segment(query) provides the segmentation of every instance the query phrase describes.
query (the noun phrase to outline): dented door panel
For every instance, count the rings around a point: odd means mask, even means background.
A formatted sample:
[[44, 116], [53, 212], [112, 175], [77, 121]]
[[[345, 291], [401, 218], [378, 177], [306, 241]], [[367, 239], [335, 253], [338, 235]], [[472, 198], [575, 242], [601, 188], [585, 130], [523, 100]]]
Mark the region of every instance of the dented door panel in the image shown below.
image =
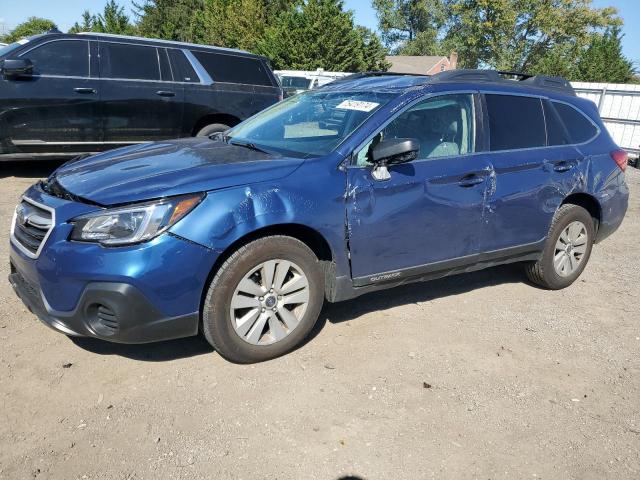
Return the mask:
[[469, 155], [417, 161], [406, 164], [389, 167], [391, 178], [385, 182], [372, 179], [371, 168], [350, 167], [347, 174], [348, 180], [346, 204], [347, 208], [347, 225], [353, 278], [394, 271], [476, 254], [478, 250], [482, 226], [482, 218], [488, 182], [491, 176], [491, 166], [482, 155]]

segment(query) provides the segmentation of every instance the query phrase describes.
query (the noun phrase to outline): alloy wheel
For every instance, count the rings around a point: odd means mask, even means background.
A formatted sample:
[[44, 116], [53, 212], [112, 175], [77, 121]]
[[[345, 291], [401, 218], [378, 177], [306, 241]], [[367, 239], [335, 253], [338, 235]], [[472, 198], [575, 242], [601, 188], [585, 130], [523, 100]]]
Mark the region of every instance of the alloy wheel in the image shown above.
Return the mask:
[[309, 293], [310, 289], [308, 279], [300, 267], [291, 261], [280, 259], [273, 259], [260, 264], [247, 273], [237, 285], [231, 300], [230, 313], [232, 324], [236, 333], [245, 341], [254, 345], [268, 345], [281, 341], [297, 328], [305, 313], [309, 302]]
[[561, 233], [556, 243], [553, 262], [555, 271], [559, 276], [564, 277], [570, 276], [579, 268], [587, 249], [587, 244], [588, 236], [586, 227], [581, 221], [573, 221], [566, 226]]

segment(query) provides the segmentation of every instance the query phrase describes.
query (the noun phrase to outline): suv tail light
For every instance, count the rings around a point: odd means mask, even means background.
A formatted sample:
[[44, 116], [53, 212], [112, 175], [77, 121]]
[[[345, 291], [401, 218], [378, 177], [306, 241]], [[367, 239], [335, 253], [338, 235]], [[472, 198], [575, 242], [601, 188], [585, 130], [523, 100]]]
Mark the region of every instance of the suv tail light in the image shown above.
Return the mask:
[[628, 153], [621, 149], [611, 151], [610, 155], [611, 157], [622, 171], [625, 171], [628, 161]]

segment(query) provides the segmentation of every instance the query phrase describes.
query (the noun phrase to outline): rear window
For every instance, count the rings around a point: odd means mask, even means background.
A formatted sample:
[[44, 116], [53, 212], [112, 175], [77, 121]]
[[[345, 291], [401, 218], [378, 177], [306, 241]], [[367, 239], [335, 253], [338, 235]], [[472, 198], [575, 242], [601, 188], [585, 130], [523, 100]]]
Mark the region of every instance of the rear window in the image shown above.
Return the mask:
[[553, 102], [554, 106], [567, 129], [572, 142], [573, 143], [582, 143], [588, 141], [596, 135], [597, 131], [596, 126], [581, 113], [570, 105], [558, 102]]
[[486, 99], [489, 117], [490, 133], [490, 151], [506, 150], [541, 147], [546, 145], [546, 137], [545, 124], [541, 100], [537, 98], [521, 96], [486, 94]]
[[100, 44], [100, 59], [101, 77], [106, 78], [130, 79], [149, 80], [160, 80], [160, 69], [157, 50], [155, 47], [138, 45], [102, 42]]
[[192, 66], [182, 51], [175, 49], [169, 49], [168, 51], [172, 63], [174, 79], [176, 81], [192, 83], [197, 83], [201, 81]]
[[192, 51], [193, 54], [200, 63], [215, 82], [222, 82], [248, 84], [268, 86], [273, 86], [271, 79], [266, 70], [263, 63], [260, 59], [235, 55], [214, 53], [199, 51]]
[[72, 40], [60, 40], [46, 43], [20, 56], [27, 58], [34, 63], [34, 74], [45, 75], [89, 77], [89, 64], [88, 41]]

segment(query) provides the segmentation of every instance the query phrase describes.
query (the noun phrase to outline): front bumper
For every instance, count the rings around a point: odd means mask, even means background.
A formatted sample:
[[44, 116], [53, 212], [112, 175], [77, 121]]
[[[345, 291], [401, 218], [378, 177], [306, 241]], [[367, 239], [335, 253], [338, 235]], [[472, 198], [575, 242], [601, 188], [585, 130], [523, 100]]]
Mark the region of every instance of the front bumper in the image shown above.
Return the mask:
[[68, 312], [55, 311], [47, 304], [39, 287], [32, 285], [12, 266], [12, 271], [9, 276], [9, 280], [15, 292], [29, 310], [48, 326], [57, 331], [72, 336], [88, 336], [123, 343], [141, 343], [165, 340], [190, 336], [197, 334], [199, 317], [197, 312], [176, 317], [168, 318], [156, 309], [136, 287], [125, 283], [92, 282], [86, 286], [75, 309]]
[[27, 254], [12, 240], [10, 246], [11, 271], [9, 280], [17, 294], [31, 311], [47, 325], [68, 335], [89, 336], [120, 343], [143, 343], [195, 335], [198, 331], [200, 304], [209, 274], [217, 257], [215, 251], [167, 232], [145, 243], [123, 247], [103, 247], [97, 244], [68, 241], [72, 226], [69, 219], [98, 207], [51, 197], [33, 187], [24, 195], [56, 211], [54, 226], [36, 258]]

